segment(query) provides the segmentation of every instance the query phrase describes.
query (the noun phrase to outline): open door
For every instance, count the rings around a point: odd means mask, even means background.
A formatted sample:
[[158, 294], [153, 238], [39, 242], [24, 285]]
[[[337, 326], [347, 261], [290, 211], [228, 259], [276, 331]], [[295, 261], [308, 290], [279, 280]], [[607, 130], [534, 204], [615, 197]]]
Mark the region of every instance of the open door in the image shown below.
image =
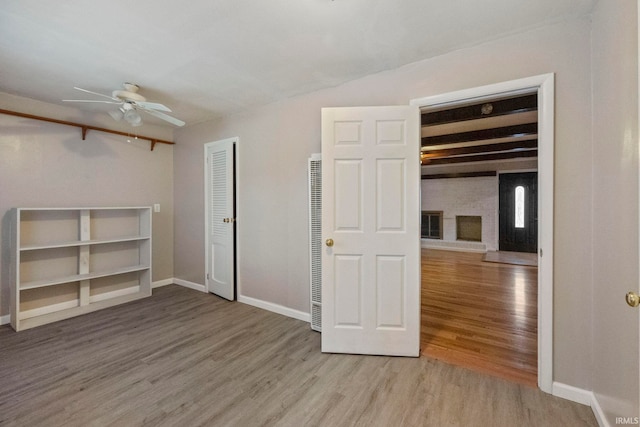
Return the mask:
[[322, 352], [411, 356], [419, 356], [420, 301], [420, 171], [419, 109], [414, 106], [327, 108], [322, 110], [322, 224], [324, 247], [322, 258]]
[[207, 291], [229, 300], [235, 300], [235, 174], [234, 170], [235, 160], [235, 138], [205, 144], [205, 172], [206, 236], [205, 240], [206, 266], [206, 285]]

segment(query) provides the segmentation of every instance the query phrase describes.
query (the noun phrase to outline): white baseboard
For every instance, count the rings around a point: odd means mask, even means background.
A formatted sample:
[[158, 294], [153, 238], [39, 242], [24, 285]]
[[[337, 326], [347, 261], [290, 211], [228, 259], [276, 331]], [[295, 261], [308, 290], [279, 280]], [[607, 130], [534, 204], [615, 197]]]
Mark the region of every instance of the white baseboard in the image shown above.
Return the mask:
[[236, 301], [246, 304], [283, 315], [310, 323], [310, 314], [293, 309], [280, 305], [265, 301], [241, 295], [239, 295]]
[[592, 392], [592, 400], [590, 405], [598, 423], [599, 427], [609, 427], [612, 425], [608, 421], [603, 411], [595, 394]]
[[594, 397], [592, 392], [587, 390], [581, 389], [576, 387], [561, 383], [557, 382], [553, 382], [552, 389], [552, 395], [585, 405], [591, 406], [592, 401]]
[[179, 285], [184, 287], [202, 292], [207, 292], [207, 290], [205, 286], [201, 284], [196, 283], [180, 279], [174, 278], [172, 280], [173, 285], [174, 284]]
[[562, 398], [585, 405], [590, 406], [600, 427], [610, 427], [610, 423], [608, 422], [604, 413], [594, 393], [590, 391], [582, 389], [572, 386], [557, 382], [553, 382], [552, 393], [554, 396]]
[[174, 278], [170, 278], [166, 279], [153, 282], [152, 283], [152, 289], [154, 289], [160, 287], [169, 285], [174, 284]]
[[[293, 318], [304, 321], [309, 323], [311, 320], [310, 314], [269, 302], [241, 295], [238, 295], [237, 300], [239, 302], [253, 306]], [[165, 284], [174, 284], [202, 292], [207, 292], [206, 286], [201, 284], [196, 283], [176, 278], [167, 279], [168, 283]], [[164, 286], [164, 281], [162, 281], [163, 284], [157, 286]], [[156, 287], [155, 282], [154, 281], [154, 287]]]
[[3, 315], [5, 316], [0, 316], [0, 325], [10, 324], [10, 315]]

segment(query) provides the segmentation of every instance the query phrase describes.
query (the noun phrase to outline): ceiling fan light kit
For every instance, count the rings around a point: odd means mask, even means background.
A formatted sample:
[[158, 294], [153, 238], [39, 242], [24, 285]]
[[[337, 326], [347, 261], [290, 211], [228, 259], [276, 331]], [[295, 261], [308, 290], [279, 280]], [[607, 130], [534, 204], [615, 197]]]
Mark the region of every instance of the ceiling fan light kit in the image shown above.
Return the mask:
[[114, 104], [119, 105], [118, 110], [108, 112], [111, 117], [118, 122], [124, 118], [131, 126], [136, 127], [142, 125], [142, 118], [138, 111], [141, 110], [148, 114], [168, 122], [176, 126], [184, 126], [185, 122], [163, 113], [172, 111], [164, 105], [159, 103], [147, 102], [145, 97], [138, 93], [140, 86], [126, 82], [123, 85], [124, 90], [113, 90], [111, 96], [76, 87], [74, 89], [104, 98], [109, 100], [62, 100], [65, 102], [78, 102], [101, 103]]
[[122, 114], [124, 119], [130, 124], [135, 127], [142, 125], [142, 119], [132, 104], [126, 101], [119, 109]]
[[115, 121], [119, 121], [123, 119], [124, 115], [122, 111], [120, 109], [113, 111], [109, 111], [108, 113]]

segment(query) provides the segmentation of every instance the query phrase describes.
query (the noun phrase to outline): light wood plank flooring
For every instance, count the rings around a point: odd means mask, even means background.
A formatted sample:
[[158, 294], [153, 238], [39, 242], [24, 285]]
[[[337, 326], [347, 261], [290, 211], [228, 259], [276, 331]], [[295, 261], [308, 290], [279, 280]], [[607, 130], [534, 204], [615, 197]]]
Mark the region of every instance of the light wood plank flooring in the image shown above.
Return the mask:
[[537, 267], [482, 262], [483, 254], [422, 249], [422, 306], [421, 351], [423, 355], [492, 375], [532, 386], [537, 384]]
[[6, 326], [0, 327], [0, 425], [14, 426], [317, 426], [597, 426], [590, 408], [545, 394], [540, 391], [426, 358], [402, 358], [321, 354], [320, 335], [310, 330], [307, 323], [238, 303], [228, 302], [211, 295], [172, 285], [157, 289], [150, 298], [17, 333]]

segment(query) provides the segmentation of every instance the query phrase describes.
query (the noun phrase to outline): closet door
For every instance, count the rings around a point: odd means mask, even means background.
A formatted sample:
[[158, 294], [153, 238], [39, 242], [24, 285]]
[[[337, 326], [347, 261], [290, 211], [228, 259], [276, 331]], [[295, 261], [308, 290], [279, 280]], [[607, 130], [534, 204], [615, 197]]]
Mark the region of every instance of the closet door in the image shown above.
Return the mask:
[[234, 162], [236, 137], [206, 144], [205, 148], [206, 234], [206, 286], [208, 291], [229, 300], [235, 300], [235, 183]]

